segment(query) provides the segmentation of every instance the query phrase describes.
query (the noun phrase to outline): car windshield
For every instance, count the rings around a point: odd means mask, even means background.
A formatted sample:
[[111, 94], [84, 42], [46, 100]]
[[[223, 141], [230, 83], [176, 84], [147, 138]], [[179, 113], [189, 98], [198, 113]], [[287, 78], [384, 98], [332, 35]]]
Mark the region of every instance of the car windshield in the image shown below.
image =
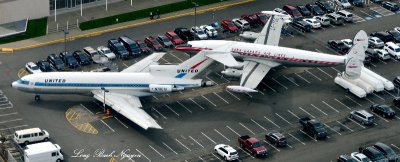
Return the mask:
[[197, 33], [200, 35], [204, 34], [204, 31], [202, 30], [197, 30]]
[[68, 60], [67, 58], [68, 62], [72, 63], [70, 62], [75, 62], [75, 59], [73, 58], [68, 58]]
[[63, 64], [63, 61], [60, 59], [54, 59], [55, 64]]
[[314, 4], [314, 8], [315, 12], [323, 12], [320, 7], [319, 7], [315, 5]]
[[171, 35], [172, 39], [176, 40], [174, 39], [178, 39], [180, 38], [176, 35], [172, 35], [172, 37]]
[[367, 158], [362, 158], [361, 161], [364, 162], [369, 162], [369, 159]]
[[341, 0], [342, 3], [348, 3], [348, 0]]
[[78, 56], [80, 60], [86, 60], [87, 59], [83, 53], [79, 53]]
[[133, 49], [138, 48], [138, 45], [136, 43], [132, 43], [131, 45], [130, 43], [130, 48]]
[[395, 37], [399, 37], [400, 36], [400, 32], [391, 32], [391, 34]]
[[151, 40], [152, 44], [154, 45], [158, 45], [160, 43], [154, 39], [155, 40]]
[[105, 50], [104, 51], [105, 54], [111, 53], [112, 52], [108, 49], [107, 49]]
[[308, 10], [303, 6], [299, 6], [299, 8], [298, 6], [299, 10], [303, 11], [303, 12]]
[[169, 42], [170, 40], [169, 39], [165, 37], [161, 37], [161, 38], [163, 41], [164, 42]]
[[148, 46], [144, 43], [140, 43], [140, 47], [142, 48], [146, 48]]
[[279, 141], [285, 141], [287, 139], [285, 138], [280, 138]]
[[[125, 50], [123, 46], [121, 44], [117, 44], [115, 45], [118, 51], [121, 51]], [[94, 54], [93, 52], [92, 56]]]
[[322, 3], [325, 8], [330, 8], [330, 7], [329, 3]]
[[231, 22], [228, 22], [227, 26], [228, 25], [230, 27], [236, 26]]
[[379, 39], [374, 40], [378, 43], [383, 43], [383, 41]]
[[371, 116], [372, 117], [367, 117], [367, 120], [373, 120], [375, 118]]
[[261, 146], [260, 142], [255, 142], [257, 143], [253, 143], [252, 147], [254, 148], [261, 147]]
[[265, 15], [261, 15], [259, 16], [261, 20], [267, 20], [269, 18]]
[[34, 65], [30, 67], [32, 68], [30, 69], [34, 70], [38, 70], [40, 68], [38, 66]]
[[234, 151], [229, 154], [231, 155], [237, 155], [239, 153], [235, 151]]
[[300, 14], [300, 12], [296, 9], [291, 11], [294, 13], [292, 14]]
[[396, 51], [394, 52], [400, 52], [400, 48], [393, 49]]

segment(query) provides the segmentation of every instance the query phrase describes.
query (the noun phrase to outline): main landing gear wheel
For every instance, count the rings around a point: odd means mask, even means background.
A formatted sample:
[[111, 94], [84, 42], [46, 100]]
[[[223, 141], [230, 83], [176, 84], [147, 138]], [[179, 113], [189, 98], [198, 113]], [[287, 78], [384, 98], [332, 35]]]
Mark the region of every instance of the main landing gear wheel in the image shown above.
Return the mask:
[[39, 101], [40, 99], [40, 95], [35, 95], [35, 101]]

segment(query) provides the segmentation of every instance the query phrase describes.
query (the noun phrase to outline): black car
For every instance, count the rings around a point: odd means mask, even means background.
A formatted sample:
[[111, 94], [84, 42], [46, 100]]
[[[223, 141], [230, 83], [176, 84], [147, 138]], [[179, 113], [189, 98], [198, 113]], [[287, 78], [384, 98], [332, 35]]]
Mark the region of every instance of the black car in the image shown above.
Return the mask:
[[400, 97], [395, 97], [393, 100], [393, 105], [397, 107], [400, 107]]
[[394, 82], [393, 80], [394, 85], [400, 87], [400, 76], [396, 76], [398, 77], [395, 77]]
[[380, 4], [384, 1], [382, 0], [370, 0], [375, 3]]
[[373, 147], [378, 150], [387, 158], [389, 162], [397, 162], [398, 160], [398, 156], [397, 158], [396, 152], [394, 152], [392, 148], [391, 148], [385, 144], [380, 142], [377, 142]]
[[399, 32], [396, 30], [391, 30], [386, 32], [391, 35], [393, 38], [394, 42], [400, 43], [398, 42], [400, 42], [400, 32]]
[[374, 32], [369, 35], [373, 37], [378, 37], [380, 39], [384, 42], [386, 42], [384, 43], [392, 41], [394, 40], [393, 36], [386, 32], [382, 32], [384, 31], [380, 32]]
[[395, 111], [389, 107], [390, 106], [384, 105], [375, 104], [370, 106], [371, 111], [376, 113], [377, 114], [381, 115], [385, 118], [391, 118], [395, 117]]
[[55, 54], [51, 54], [47, 57], [47, 61], [50, 63], [51, 68], [55, 69], [53, 70], [61, 71], [65, 70], [64, 62], [62, 61], [60, 57]]
[[334, 8], [325, 0], [319, 0], [314, 3], [319, 6], [324, 12], [328, 13], [332, 13], [334, 12]]
[[354, 160], [351, 156], [347, 155], [340, 155], [339, 157], [338, 155], [337, 162], [358, 162]]
[[189, 29], [181, 27], [179, 27], [174, 30], [174, 31], [182, 40], [187, 42], [188, 41], [194, 40], [194, 35], [192, 35]]
[[74, 52], [73, 53], [73, 57], [77, 60], [80, 65], [88, 65], [92, 63], [90, 62], [92, 62], [90, 57], [86, 54], [79, 50], [78, 50]]
[[69, 68], [77, 68], [79, 66], [78, 62], [73, 56], [70, 52], [66, 51], [62, 52], [59, 55], [60, 57]]
[[371, 65], [371, 57], [367, 55], [365, 55], [365, 58], [363, 62], [364, 65]]
[[53, 71], [51, 67], [49, 62], [45, 60], [40, 60], [42, 61], [39, 61], [36, 63], [38, 67], [39, 67], [41, 71], [46, 72]]
[[375, 148], [371, 146], [370, 146], [368, 147], [367, 147], [361, 151], [361, 153], [368, 157], [371, 161], [375, 162], [378, 161], [382, 161], [380, 160], [384, 161], [385, 157], [380, 151]]
[[125, 48], [122, 43], [115, 39], [111, 39], [109, 40], [108, 41], [108, 45], [107, 43], [108, 49], [109, 47], [111, 51], [118, 55], [119, 58], [128, 59], [129, 57], [129, 53]]
[[325, 14], [325, 12], [318, 6], [314, 4], [307, 4], [306, 7], [313, 15], [317, 16], [321, 16]]
[[274, 145], [278, 146], [279, 147], [283, 147], [287, 146], [287, 141], [285, 137], [285, 136], [280, 133], [276, 132], [270, 132], [265, 135], [265, 139], [270, 142]]
[[377, 62], [379, 59], [379, 55], [375, 50], [371, 49], [367, 49], [365, 52], [365, 54], [369, 56], [371, 60], [371, 62]]
[[307, 17], [311, 16], [311, 12], [303, 5], [299, 5], [296, 7], [303, 16], [303, 17]]
[[354, 6], [363, 7], [364, 5], [364, 0], [349, 0], [349, 4], [350, 3]]
[[382, 7], [383, 7], [391, 11], [395, 12], [399, 10], [399, 7], [396, 3], [392, 2], [384, 1], [386, 2], [382, 2]]
[[312, 26], [306, 22], [302, 20], [298, 21], [297, 21], [290, 23], [292, 27], [297, 29], [303, 32], [310, 32], [312, 27]]
[[130, 55], [134, 56], [138, 56], [141, 52], [140, 48], [137, 43], [133, 40], [126, 36], [122, 36], [118, 38], [118, 42], [119, 40], [124, 46], [130, 54]]
[[345, 45], [341, 40], [328, 40], [328, 46], [333, 49], [337, 52], [341, 54], [346, 54], [350, 48]]

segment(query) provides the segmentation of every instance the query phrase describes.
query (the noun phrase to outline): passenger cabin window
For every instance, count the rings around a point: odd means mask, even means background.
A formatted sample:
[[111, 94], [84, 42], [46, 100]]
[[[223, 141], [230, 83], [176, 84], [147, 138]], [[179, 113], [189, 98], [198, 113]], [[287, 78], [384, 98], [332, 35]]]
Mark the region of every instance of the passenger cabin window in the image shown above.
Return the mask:
[[56, 152], [52, 152], [52, 157], [56, 156]]
[[40, 131], [39, 136], [43, 136], [44, 134], [45, 133], [41, 132]]
[[29, 138], [30, 136], [30, 134], [26, 134], [21, 137], [25, 138]]

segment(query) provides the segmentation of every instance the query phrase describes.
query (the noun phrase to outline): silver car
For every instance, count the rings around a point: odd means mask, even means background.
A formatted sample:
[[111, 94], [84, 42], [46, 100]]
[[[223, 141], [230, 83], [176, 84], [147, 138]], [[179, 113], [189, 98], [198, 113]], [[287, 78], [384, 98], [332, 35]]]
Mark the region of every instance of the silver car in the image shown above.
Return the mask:
[[199, 27], [204, 30], [204, 31], [208, 36], [210, 38], [214, 38], [218, 37], [218, 32], [214, 27], [207, 25], [203, 25]]
[[372, 125], [374, 122], [374, 116], [370, 113], [365, 110], [355, 110], [350, 112], [350, 118], [355, 120], [359, 122], [364, 125]]
[[329, 18], [325, 16], [314, 16], [313, 19], [315, 19], [320, 22], [321, 25], [324, 26], [329, 26], [330, 24], [330, 18]]
[[384, 43], [380, 38], [376, 37], [370, 37], [368, 40], [369, 46], [373, 48], [382, 48], [384, 47]]
[[103, 46], [99, 46], [97, 49], [97, 50], [100, 54], [101, 55], [105, 56], [106, 57], [110, 60], [114, 60], [116, 59], [116, 55], [107, 47]]

